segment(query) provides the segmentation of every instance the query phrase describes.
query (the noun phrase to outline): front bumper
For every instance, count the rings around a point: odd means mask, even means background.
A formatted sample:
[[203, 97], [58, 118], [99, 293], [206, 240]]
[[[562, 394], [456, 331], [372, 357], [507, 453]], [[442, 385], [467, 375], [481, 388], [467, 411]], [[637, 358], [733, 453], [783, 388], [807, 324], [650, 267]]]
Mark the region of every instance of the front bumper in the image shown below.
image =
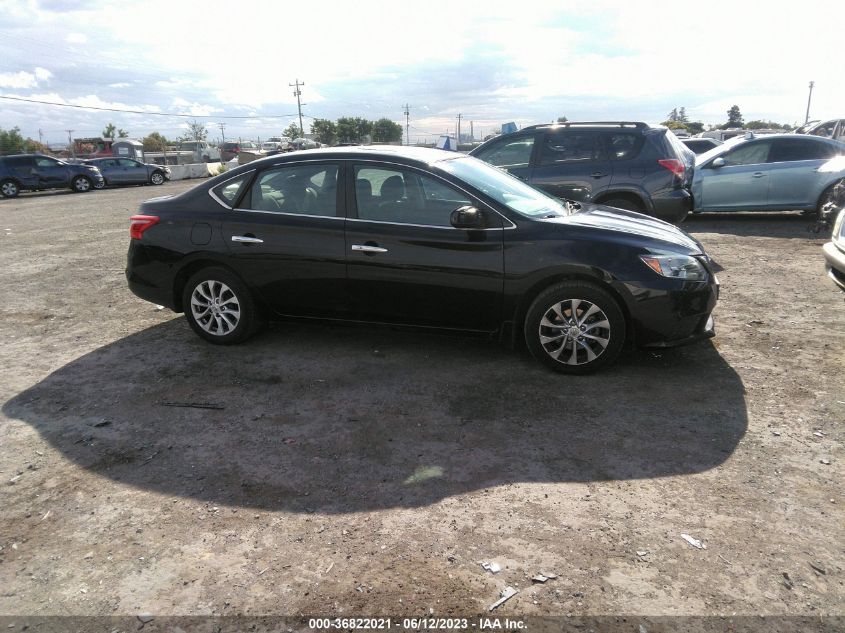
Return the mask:
[[826, 263], [827, 274], [832, 280], [841, 290], [845, 291], [845, 253], [833, 242], [827, 242], [823, 247]]

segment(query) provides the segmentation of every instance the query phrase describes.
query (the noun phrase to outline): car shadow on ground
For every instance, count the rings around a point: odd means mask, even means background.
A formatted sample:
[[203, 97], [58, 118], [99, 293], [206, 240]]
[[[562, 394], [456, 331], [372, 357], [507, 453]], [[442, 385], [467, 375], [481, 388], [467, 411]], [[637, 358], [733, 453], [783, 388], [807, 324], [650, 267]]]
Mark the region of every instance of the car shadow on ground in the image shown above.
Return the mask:
[[816, 224], [816, 215], [804, 215], [800, 212], [725, 212], [723, 213], [710, 213], [690, 214], [679, 227], [690, 233], [711, 233], [730, 234], [740, 236], [755, 236], [781, 238], [803, 238], [816, 239], [829, 238], [829, 230], [825, 233], [815, 233], [810, 230]]
[[673, 350], [628, 352], [616, 366], [593, 376], [571, 377], [553, 374], [525, 355], [486, 340], [378, 328], [289, 323], [280, 325], [237, 348], [211, 346], [191, 334], [183, 319], [175, 319], [114, 342], [69, 363], [4, 404], [2, 413], [30, 424], [68, 459], [100, 476], [144, 489], [219, 504], [290, 511], [339, 513], [425, 505], [461, 493], [514, 482], [582, 482], [652, 478], [697, 473], [715, 468], [730, 456], [747, 429], [743, 382], [710, 342]]

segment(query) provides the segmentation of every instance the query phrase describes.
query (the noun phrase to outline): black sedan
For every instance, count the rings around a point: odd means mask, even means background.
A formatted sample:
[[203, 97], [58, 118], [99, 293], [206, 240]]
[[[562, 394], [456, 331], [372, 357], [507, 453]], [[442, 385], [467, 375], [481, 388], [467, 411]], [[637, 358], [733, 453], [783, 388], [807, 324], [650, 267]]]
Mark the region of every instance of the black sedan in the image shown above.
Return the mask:
[[128, 158], [118, 158], [101, 158], [88, 160], [84, 163], [97, 167], [103, 175], [105, 183], [97, 188], [107, 185], [142, 184], [149, 184], [160, 185], [170, 178], [170, 169], [166, 166], [144, 163]]
[[127, 272], [130, 290], [140, 297], [184, 314], [197, 335], [215, 344], [239, 343], [254, 333], [266, 318], [276, 316], [339, 319], [495, 333], [516, 342], [523, 337], [533, 355], [550, 368], [567, 373], [587, 373], [615, 360], [626, 343], [644, 346], [678, 345], [714, 335], [712, 315], [719, 285], [701, 245], [678, 227], [639, 214], [598, 205], [569, 203], [551, 197], [483, 161], [451, 152], [403, 147], [360, 147], [297, 152], [258, 160], [221, 175], [178, 196], [148, 200], [131, 220]]

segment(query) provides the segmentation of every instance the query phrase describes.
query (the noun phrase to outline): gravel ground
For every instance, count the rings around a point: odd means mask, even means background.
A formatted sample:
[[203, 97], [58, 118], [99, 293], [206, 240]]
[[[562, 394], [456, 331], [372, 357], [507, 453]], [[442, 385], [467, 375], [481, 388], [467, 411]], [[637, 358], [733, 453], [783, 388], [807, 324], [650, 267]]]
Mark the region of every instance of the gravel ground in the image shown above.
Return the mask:
[[[500, 616], [583, 615], [845, 615], [845, 519], [843, 489], [845, 394], [845, 296], [824, 276], [822, 238], [807, 237], [808, 220], [796, 214], [696, 216], [685, 224], [722, 267], [716, 339], [681, 349], [629, 352], [610, 370], [587, 378], [552, 375], [521, 352], [479, 339], [371, 327], [281, 323], [241, 347], [220, 348], [204, 344], [181, 317], [137, 299], [126, 289], [124, 271], [129, 215], [147, 197], [183, 191], [191, 182], [83, 193], [44, 193], [0, 201], [0, 405], [0, 615], [212, 615], [482, 615], [508, 584], [520, 592], [494, 612]], [[529, 578], [542, 570], [557, 577], [535, 585]], [[481, 569], [486, 560], [503, 566], [497, 575]], [[682, 533], [702, 541], [704, 550], [686, 543]], [[212, 408], [174, 407], [187, 402]]]

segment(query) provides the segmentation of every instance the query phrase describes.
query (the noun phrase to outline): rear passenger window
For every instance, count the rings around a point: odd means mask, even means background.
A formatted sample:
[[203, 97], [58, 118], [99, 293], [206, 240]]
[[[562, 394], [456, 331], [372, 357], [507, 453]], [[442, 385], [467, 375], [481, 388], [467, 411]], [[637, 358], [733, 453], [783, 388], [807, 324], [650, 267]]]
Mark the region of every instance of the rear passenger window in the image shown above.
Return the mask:
[[645, 138], [641, 135], [625, 133], [619, 133], [617, 134], [611, 134], [606, 137], [608, 154], [612, 160], [624, 160], [636, 157]]
[[224, 182], [211, 189], [215, 196], [221, 200], [230, 207], [234, 206], [246, 181], [247, 181], [252, 174], [245, 174]]
[[605, 153], [601, 147], [599, 134], [592, 132], [555, 131], [547, 134], [543, 143], [539, 161], [540, 165], [553, 165], [563, 163], [582, 163], [605, 158]]
[[260, 173], [253, 184], [247, 197], [248, 209], [275, 212], [319, 216], [337, 217], [337, 184], [338, 166], [334, 164], [310, 165], [282, 166], [268, 169]]
[[796, 138], [794, 139], [778, 139], [773, 142], [771, 156], [768, 162], [780, 162], [827, 159], [834, 155], [834, 149], [825, 143], [809, 139]]

